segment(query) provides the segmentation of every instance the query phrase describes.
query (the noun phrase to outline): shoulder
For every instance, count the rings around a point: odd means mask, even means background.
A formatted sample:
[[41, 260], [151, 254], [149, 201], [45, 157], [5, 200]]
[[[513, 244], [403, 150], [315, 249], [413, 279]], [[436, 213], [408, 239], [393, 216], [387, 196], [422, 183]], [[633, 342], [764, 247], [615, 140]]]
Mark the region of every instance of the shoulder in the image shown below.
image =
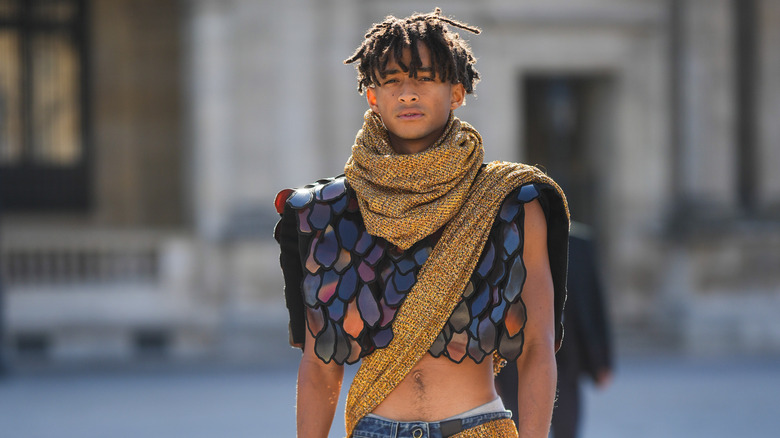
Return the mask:
[[526, 183], [516, 188], [505, 197], [496, 215], [491, 233], [496, 242], [506, 245], [506, 240], [524, 242], [523, 246], [526, 248], [526, 257], [529, 249], [535, 249], [531, 252], [536, 252], [546, 239], [548, 224], [547, 216], [540, 200], [544, 192], [534, 183]]
[[500, 184], [510, 180], [515, 187], [506, 197], [504, 201], [515, 199], [520, 202], [525, 203], [538, 199], [546, 215], [550, 204], [558, 204], [568, 219], [568, 207], [562, 190], [554, 180], [538, 167], [520, 163], [501, 161], [494, 161], [483, 165], [480, 171], [480, 180], [488, 185]]
[[[539, 200], [540, 197], [544, 196], [543, 187], [536, 183], [532, 182], [527, 182], [518, 186], [505, 196], [498, 211], [496, 219], [500, 222], [508, 223], [509, 222], [518, 221], [529, 213], [535, 216], [541, 213], [542, 220], [545, 216]], [[519, 215], [522, 209], [526, 213]]]
[[281, 218], [274, 231], [274, 235], [278, 241], [283, 229], [296, 234], [309, 236], [313, 233], [326, 230], [328, 226], [333, 225], [345, 214], [359, 214], [359, 209], [355, 193], [349, 186], [344, 175], [331, 178], [325, 178], [298, 188], [290, 188], [281, 190], [276, 196], [274, 201], [275, 207]]
[[286, 206], [295, 210], [300, 210], [311, 206], [316, 203], [323, 204], [327, 204], [337, 202], [343, 198], [347, 198], [350, 191], [345, 175], [340, 175], [336, 177], [320, 179], [313, 183], [297, 188], [287, 188], [282, 190], [276, 195], [275, 202], [275, 206], [278, 213], [282, 214]]

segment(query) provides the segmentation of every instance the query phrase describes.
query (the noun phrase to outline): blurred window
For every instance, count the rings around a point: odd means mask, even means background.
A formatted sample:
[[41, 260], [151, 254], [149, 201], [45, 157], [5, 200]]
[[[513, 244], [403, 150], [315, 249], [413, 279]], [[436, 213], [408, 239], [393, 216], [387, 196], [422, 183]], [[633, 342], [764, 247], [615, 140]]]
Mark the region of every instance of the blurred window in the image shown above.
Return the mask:
[[88, 162], [86, 102], [86, 25], [85, 0], [0, 0], [0, 207], [4, 211], [86, 210], [88, 203]]

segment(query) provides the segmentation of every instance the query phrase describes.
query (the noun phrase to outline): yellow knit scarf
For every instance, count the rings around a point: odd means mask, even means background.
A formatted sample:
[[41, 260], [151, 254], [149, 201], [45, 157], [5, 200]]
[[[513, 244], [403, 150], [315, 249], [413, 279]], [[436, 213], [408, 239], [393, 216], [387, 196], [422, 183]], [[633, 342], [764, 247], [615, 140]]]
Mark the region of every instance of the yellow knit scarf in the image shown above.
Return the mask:
[[[459, 301], [486, 242], [496, 214], [503, 200], [512, 190], [528, 182], [550, 183], [564, 197], [558, 186], [537, 168], [516, 163], [492, 162], [479, 172], [483, 152], [481, 138], [474, 128], [452, 116], [440, 142], [420, 154], [402, 155], [393, 153], [378, 116], [367, 114], [345, 170], [348, 182], [355, 189], [367, 230], [374, 235], [381, 236], [400, 247], [406, 248], [446, 223], [442, 236], [418, 274], [416, 282], [396, 315], [393, 325], [394, 338], [389, 345], [364, 358], [349, 390], [345, 415], [347, 435], [351, 436], [357, 422], [375, 409], [400, 382], [429, 349]], [[465, 438], [482, 436], [513, 437], [517, 434], [511, 421], [498, 420], [457, 435]]]
[[398, 154], [391, 148], [387, 132], [379, 116], [369, 109], [364, 116], [364, 125], [358, 134], [345, 170], [347, 179], [356, 192], [361, 213], [369, 234], [384, 238], [404, 250], [440, 228], [451, 219], [460, 208], [482, 163], [484, 154], [481, 135], [467, 123], [462, 122], [451, 114], [443, 135], [433, 146], [418, 154]]

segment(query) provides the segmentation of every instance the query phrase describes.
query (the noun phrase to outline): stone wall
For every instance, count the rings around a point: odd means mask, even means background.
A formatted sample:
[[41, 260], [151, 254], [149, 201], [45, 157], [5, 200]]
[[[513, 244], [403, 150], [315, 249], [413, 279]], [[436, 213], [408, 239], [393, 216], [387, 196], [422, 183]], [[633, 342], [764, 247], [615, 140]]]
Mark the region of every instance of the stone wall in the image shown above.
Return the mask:
[[[60, 291], [72, 314], [65, 321], [103, 322], [100, 309], [81, 306], [89, 301], [136, 311], [115, 319], [113, 332], [95, 322], [91, 331], [126, 334], [148, 309], [164, 309], [144, 324], [159, 327], [161, 321], [176, 321], [177, 355], [197, 351], [254, 360], [285, 343], [286, 319], [276, 243], [270, 238], [277, 216], [271, 204], [276, 191], [341, 173], [367, 104], [356, 91], [355, 69], [340, 62], [352, 54], [368, 27], [388, 14], [402, 16], [432, 8], [423, 1], [293, 0], [286, 2], [243, 0], [91, 1], [91, 80], [95, 154], [95, 210], [85, 217], [33, 216], [5, 218], [3, 233], [50, 235], [55, 243], [74, 230], [89, 243], [109, 232], [111, 252], [153, 231], [160, 277], [132, 292], [119, 282], [102, 288], [58, 285], [37, 290], [10, 287], [9, 299], [17, 327], [44, 327], [36, 306]], [[462, 32], [475, 50], [483, 80], [458, 114], [482, 132], [488, 160], [527, 160], [523, 79], [531, 75], [576, 75], [593, 81], [588, 110], [592, 113], [591, 162], [595, 164], [596, 233], [611, 312], [620, 329], [642, 323], [664, 342], [695, 352], [752, 351], [780, 351], [780, 331], [773, 315], [780, 311], [779, 228], [780, 197], [778, 112], [780, 51], [780, 8], [774, 0], [760, 0], [758, 162], [760, 218], [740, 218], [736, 196], [734, 70], [732, 4], [726, 0], [687, 0], [681, 3], [679, 65], [671, 57], [674, 40], [668, 0], [486, 1], [439, 1], [445, 13], [484, 29], [479, 37]], [[106, 350], [127, 358], [127, 343], [112, 335]], [[82, 347], [68, 334], [71, 351], [99, 351], [88, 335]], [[14, 239], [14, 248], [25, 254], [38, 239]], [[681, 215], [688, 219], [686, 229], [676, 228]]]
[[177, 1], [135, 0], [102, 0], [90, 2], [90, 82], [92, 112], [94, 171], [94, 208], [92, 214], [96, 223], [104, 226], [169, 227], [184, 224], [187, 207], [184, 188], [184, 174], [189, 149], [182, 143], [181, 78], [181, 46], [180, 41], [181, 13]]

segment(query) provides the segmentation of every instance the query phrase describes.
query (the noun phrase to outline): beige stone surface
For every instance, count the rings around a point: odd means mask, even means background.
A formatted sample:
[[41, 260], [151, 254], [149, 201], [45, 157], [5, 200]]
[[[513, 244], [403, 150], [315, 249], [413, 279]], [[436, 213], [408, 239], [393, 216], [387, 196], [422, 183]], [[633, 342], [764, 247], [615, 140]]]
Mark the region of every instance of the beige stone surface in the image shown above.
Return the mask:
[[98, 224], [113, 226], [170, 226], [183, 224], [186, 202], [183, 177], [189, 152], [182, 142], [181, 90], [182, 86], [180, 30], [182, 17], [178, 1], [151, 1], [102, 0], [93, 2], [90, 17], [91, 77], [94, 171], [94, 219]]
[[[105, 241], [111, 252], [131, 257], [135, 250], [121, 242], [140, 242], [150, 233], [160, 237], [155, 281], [135, 288], [117, 282], [99, 287], [55, 284], [33, 293], [11, 283], [12, 330], [45, 327], [55, 332], [76, 321], [80, 329], [60, 334], [54, 347], [58, 357], [130, 357], [130, 325], [151, 327], [165, 320], [176, 324], [173, 351], [183, 356], [205, 351], [250, 360], [262, 354], [262, 335], [280, 336], [286, 324], [277, 247], [270, 234], [277, 216], [270, 203], [277, 191], [341, 172], [367, 104], [356, 91], [354, 67], [341, 64], [357, 47], [370, 24], [389, 14], [400, 16], [431, 9], [430, 3], [419, 1], [297, 0], [293, 1], [217, 0], [156, 1], [104, 0], [91, 2], [90, 34], [94, 153], [94, 209], [87, 215], [11, 215], [4, 217], [3, 232], [16, 238], [0, 240], [4, 256], [18, 249], [31, 261], [35, 250], [50, 255], [66, 240], [64, 253], [79, 254], [85, 242]], [[587, 81], [588, 147], [587, 167], [591, 165], [595, 229], [611, 313], [620, 327], [651, 327], [646, 336], [705, 353], [738, 345], [748, 351], [777, 351], [780, 330], [770, 317], [780, 311], [779, 232], [776, 216], [762, 222], [737, 219], [733, 36], [731, 0], [683, 0], [680, 96], [671, 96], [672, 72], [669, 2], [660, 0], [485, 1], [450, 0], [439, 2], [445, 13], [484, 29], [481, 36], [462, 33], [475, 50], [483, 80], [458, 114], [483, 133], [487, 160], [527, 161], [524, 80], [530, 76], [572, 75]], [[760, 208], [766, 212], [780, 212], [780, 123], [776, 123], [780, 108], [780, 7], [772, 0], [761, 0], [759, 19], [758, 171]], [[673, 228], [675, 181], [680, 181], [684, 207], [696, 207], [687, 230]], [[670, 131], [676, 121], [682, 131], [678, 164]], [[680, 120], [670, 119], [674, 98], [681, 98]]]

